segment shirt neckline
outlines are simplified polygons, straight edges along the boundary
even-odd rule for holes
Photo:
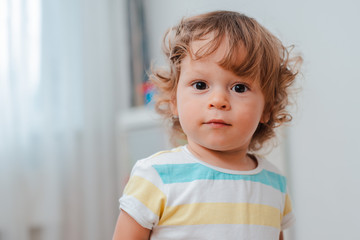
[[[248,171],[243,171],[228,169],[215,166],[214,166],[199,159],[190,152],[186,144],[183,147],[182,145],[182,150],[188,158],[207,167],[220,172],[225,173],[239,175],[253,175],[257,174],[261,172],[263,168],[263,159],[257,156],[256,157],[258,163],[256,168]]]

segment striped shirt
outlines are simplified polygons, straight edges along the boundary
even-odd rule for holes
[[[128,183],[120,200],[120,207],[136,220],[142,226],[152,230],[151,240],[168,239],[207,239],[241,239],[278,240],[280,231],[290,226],[294,220],[290,199],[287,192],[286,178],[280,174],[277,168],[264,159],[258,158],[258,166],[252,171],[236,171],[212,166],[198,159],[190,153],[186,146],[159,153],[137,162],[133,169]]]

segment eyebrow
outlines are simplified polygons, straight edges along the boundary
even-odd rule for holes
[[[181,71],[181,72],[186,74],[189,75],[189,74],[194,75],[201,78],[207,77],[208,73],[206,71],[205,73],[203,69],[199,69],[193,66],[191,66],[191,68],[186,71],[182,70]]]

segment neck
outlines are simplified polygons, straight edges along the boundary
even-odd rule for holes
[[[188,147],[189,151],[195,156],[201,160],[211,165],[218,167],[232,170],[245,171],[254,170],[257,166],[257,161],[251,157],[247,153],[247,149],[238,149],[221,151],[207,148],[203,146],[189,142]]]

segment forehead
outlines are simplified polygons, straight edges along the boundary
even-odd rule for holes
[[[246,61],[247,52],[244,46],[236,49],[231,49],[226,39],[222,39],[222,40],[217,48],[209,54],[208,51],[211,46],[210,44],[212,40],[210,37],[207,37],[202,39],[191,42],[188,55],[183,58],[181,62],[180,73],[181,76],[195,76],[201,78],[207,78],[210,76],[215,77],[215,75],[220,74],[222,77],[226,72],[217,72],[215,73],[211,70],[215,69],[213,63],[217,64],[221,69],[226,70],[227,74],[231,74],[231,79],[239,79],[250,84],[258,84],[257,80],[245,74],[238,74],[232,67],[227,68],[223,66],[224,62],[229,61],[233,65],[242,66],[244,61]]]
[[[190,45],[189,57],[194,60],[202,59],[215,62],[222,67],[228,70],[232,70],[237,68],[244,64],[244,61],[246,61],[247,51],[243,44],[239,43],[234,46],[234,44],[230,44],[230,42],[227,36],[223,36],[219,38],[215,38],[214,33],[210,33],[197,40],[193,40]]]

